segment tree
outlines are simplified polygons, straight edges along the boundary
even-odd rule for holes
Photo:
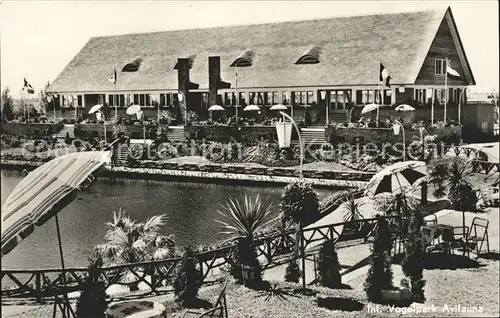
[[[177,274],[173,284],[175,295],[175,300],[180,303],[185,307],[189,307],[193,304],[197,297],[199,288],[201,287],[203,280],[203,276],[200,270],[196,266],[194,259],[194,254],[192,249],[189,245],[185,250],[180,266],[177,270]]]
[[[369,300],[375,302],[381,302],[382,298],[381,291],[391,289],[393,286],[392,281],[393,277],[391,260],[389,255],[389,251],[391,247],[391,238],[389,228],[386,220],[379,216],[377,216],[377,220],[375,236],[373,244],[371,248],[370,266],[367,278],[364,285],[364,289]]]
[[[81,294],[77,301],[76,312],[77,317],[85,318],[86,317],[104,318],[108,305],[105,282],[100,277],[100,269],[102,266],[102,259],[99,254],[95,253],[89,260],[88,275],[81,287]]]
[[[342,284],[341,282],[340,265],[337,254],[335,250],[335,244],[333,240],[329,239],[323,243],[319,252],[319,257],[317,270],[317,274],[320,284],[326,287],[333,288],[340,288]]]
[[[290,220],[297,224],[299,224],[303,227],[308,225],[318,220],[320,216],[318,196],[309,183],[302,181],[293,181],[286,186],[282,194],[280,206],[281,210],[284,214],[286,220]]]
[[[238,241],[237,248],[233,256],[231,273],[241,282],[241,268],[245,265],[254,268],[256,271],[255,282],[261,281],[261,271],[255,248],[254,238],[258,233],[277,220],[279,217],[271,218],[273,212],[271,204],[266,205],[258,195],[253,199],[245,195],[243,203],[231,198],[222,208],[218,213],[222,216],[223,220],[214,220],[218,223],[226,230],[221,233],[229,236]]]
[[[408,232],[405,242],[405,256],[402,263],[402,268],[405,275],[410,279],[412,296],[415,301],[420,302],[424,302],[425,300],[424,292],[425,280],[423,280],[423,259],[424,253],[420,228],[423,222],[421,215],[420,209],[416,208],[410,216]]]
[[[52,101],[49,97],[47,93],[47,91],[50,85],[50,82],[47,82],[44,86],[44,88],[39,91],[38,97],[40,105],[41,112],[45,114],[47,114],[48,110],[48,106],[51,101]]]
[[[8,86],[3,89],[1,97],[2,101],[2,121],[9,121],[13,119],[14,119],[14,105],[12,96],[10,92],[10,88]]]
[[[470,211],[475,210],[475,206],[477,202],[477,198],[472,184],[467,179],[472,175],[472,168],[461,158],[455,158],[448,160],[435,162],[431,167],[431,171],[429,175],[429,184],[433,185],[434,187],[433,195],[439,198],[447,195],[455,210],[464,211]]]
[[[124,210],[120,209],[119,211],[113,211],[114,217],[112,222],[106,222],[108,228],[104,238],[108,241],[96,247],[97,251],[106,265],[117,265],[133,263],[154,260],[158,260],[172,257],[176,254],[175,243],[173,235],[164,236],[159,234],[159,230],[166,223],[166,215],[157,215],[150,218],[145,223],[133,221]],[[127,271],[123,277],[135,279],[135,276],[131,272]],[[136,284],[132,284],[130,288],[133,290],[137,289]]]

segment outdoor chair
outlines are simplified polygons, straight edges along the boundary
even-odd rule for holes
[[[432,224],[433,225],[437,225],[438,223],[437,218],[435,214],[431,214],[425,217],[429,219],[424,219],[424,225],[428,225]]]
[[[475,217],[472,222],[470,229],[470,236],[467,237],[466,245],[471,247],[471,249],[474,249],[476,253],[476,259],[478,258],[481,252],[484,243],[486,240],[487,251],[489,254],[489,240],[488,231],[489,221],[483,218]]]
[[[228,318],[226,299],[226,291],[228,280],[226,279],[215,303],[214,303],[212,308],[203,312],[189,310],[184,313],[181,318],[187,317],[185,315],[192,314],[197,315],[198,318],[204,317],[219,318]]]
[[[444,231],[442,237],[444,246],[443,250],[451,254],[454,254],[455,249],[460,248],[465,248],[464,232],[467,238],[469,234],[469,228],[461,226],[454,226],[451,231]],[[464,252],[467,251],[468,250],[464,250]]]

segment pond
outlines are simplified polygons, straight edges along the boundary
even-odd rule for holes
[[[168,222],[163,228],[162,234],[175,234],[177,246],[183,246],[190,243],[194,246],[205,243],[211,243],[224,238],[219,233],[220,229],[214,220],[221,218],[217,212],[222,204],[230,197],[240,199],[247,195],[254,196],[258,194],[273,203],[277,212],[283,186],[247,186],[181,182],[154,181],[104,178],[98,178],[87,191],[80,192],[77,198],[59,213],[63,250],[66,267],[87,266],[87,258],[97,244],[103,244],[107,221],[112,221],[113,211],[122,208],[135,220],[144,221],[151,216],[164,213],[168,214]],[[51,219],[41,227],[36,228],[33,233],[2,259],[2,269],[12,269],[59,268],[60,264],[55,219]],[[9,194],[23,177],[19,171],[1,170],[1,199],[2,205]],[[333,191],[318,188],[317,192],[321,200]]]

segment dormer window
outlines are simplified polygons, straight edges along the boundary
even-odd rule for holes
[[[125,65],[122,69],[121,71],[124,72],[134,72],[138,71],[141,65],[143,60],[141,60],[143,59],[138,57],[133,60]]]
[[[239,55],[231,64],[230,66],[233,67],[247,67],[252,65],[254,55],[253,51],[248,50]]]
[[[297,64],[316,64],[320,62],[319,58],[321,50],[319,46],[313,46],[304,52],[304,54],[294,63]]]

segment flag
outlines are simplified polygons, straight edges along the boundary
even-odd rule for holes
[[[21,90],[25,90],[26,89],[28,94],[34,94],[34,89],[31,84],[29,84],[27,80],[24,77],[24,82],[23,89]]]
[[[452,68],[449,60],[447,60],[447,74],[449,74],[451,76],[456,77],[460,77],[460,75],[457,71]]]
[[[117,78],[117,74],[115,69],[113,75],[107,80],[109,81],[115,84],[116,84]]]
[[[380,63],[380,68],[379,81],[383,82],[383,85],[388,87],[392,87],[390,85],[390,75],[388,71],[382,63]]]

